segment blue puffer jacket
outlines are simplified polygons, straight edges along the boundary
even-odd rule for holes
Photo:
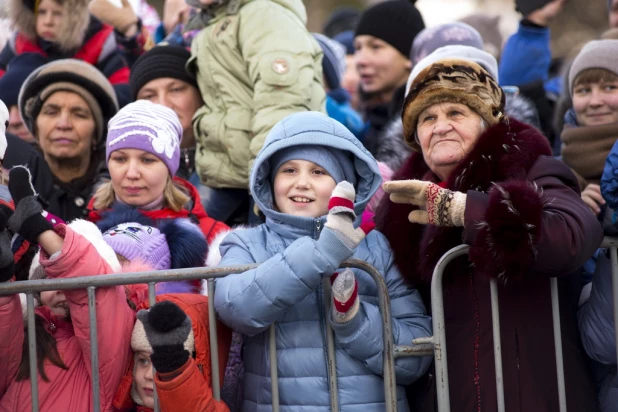
[[[355,317],[347,323],[337,325],[324,310],[322,279],[335,271],[339,261],[352,253],[328,228],[324,228],[325,216],[316,219],[278,213],[273,207],[269,160],[274,153],[286,147],[303,144],[324,145],[351,152],[355,158],[354,164],[357,175],[355,212],[359,215],[382,181],[376,162],[357,139],[339,123],[319,113],[307,112],[292,115],[282,120],[271,130],[252,170],[250,181],[253,198],[266,216],[266,223],[256,228],[235,231],[226,237],[221,245],[222,265],[263,262],[258,269],[216,280],[215,307],[223,322],[246,335],[244,351],[244,394],[243,411],[271,412],[270,363],[268,353],[268,327],[276,322],[279,387],[281,410],[299,412],[330,411],[325,330],[326,322],[331,322],[335,337],[340,411],[381,411],[385,410],[382,373],[382,319],[378,310],[377,287],[367,273],[355,270],[361,306]],[[418,292],[406,286],[394,264],[389,244],[382,234],[373,230],[357,248],[353,255],[375,266],[384,276],[390,294],[395,344],[409,344],[414,338],[431,335],[430,321]],[[431,361],[429,357],[419,358],[401,358],[396,361],[397,394],[399,411],[408,411],[403,385],[410,383],[425,373]]]
[[[587,354],[600,365],[595,365],[594,372],[598,379],[598,394],[602,412],[618,412],[618,384],[615,331],[613,312],[613,300],[611,270],[611,264],[606,249],[602,249],[598,259],[592,283],[584,287],[580,301],[581,306],[578,312],[578,321],[582,342]]]

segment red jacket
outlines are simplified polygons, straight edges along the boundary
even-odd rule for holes
[[[69,369],[65,370],[46,362],[45,370],[50,382],[38,378],[39,402],[40,411],[92,411],[92,394],[89,317],[88,312],[88,297],[85,289],[64,291],[71,313],[70,322],[56,318],[44,307],[38,308],[36,312],[47,320],[50,331],[56,340],[59,356]],[[131,360],[130,341],[135,315],[126,302],[125,290],[122,286],[96,289],[99,360],[100,395],[101,411],[113,411],[112,402],[126,366]],[[24,338],[24,323],[19,296],[0,297],[0,386],[0,412],[32,411],[30,379],[18,382],[14,379],[21,363]],[[40,262],[49,278],[69,278],[113,272],[112,268],[99,254],[93,245],[82,236],[63,224],[54,229],[65,241],[59,256],[52,260],[42,252]]]
[[[191,199],[186,208],[177,212],[167,208],[149,211],[142,211],[143,214],[154,220],[181,218],[195,218],[197,221],[209,244],[213,241],[217,234],[224,231],[228,231],[229,227],[225,224],[209,217],[201,203],[198,191],[194,186],[187,181],[178,177],[174,177],[174,182],[181,184],[187,191]],[[101,211],[94,209],[95,197],[90,200],[88,207],[90,211],[88,218],[91,221],[97,223],[101,218]]]
[[[161,374],[157,373],[155,377],[156,388],[160,406],[162,412],[172,412],[176,411],[191,412],[229,412],[228,407],[221,401],[215,401],[212,394],[209,329],[208,306],[208,298],[202,295],[182,294],[169,294],[156,296],[156,302],[167,300],[173,302],[183,309],[192,321],[195,340],[195,358],[189,358],[187,363],[169,379],[162,379]],[[150,409],[136,406],[131,397],[131,391],[133,384],[133,374],[134,366],[132,361],[126,371],[114,400],[114,406],[123,411],[133,410],[144,411],[150,411]],[[231,330],[217,320],[217,335],[220,385],[222,385],[231,342]],[[137,311],[149,308],[147,299],[137,307]]]

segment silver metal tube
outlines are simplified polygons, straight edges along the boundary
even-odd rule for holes
[[[558,386],[559,404],[560,412],[566,412],[567,409],[565,383],[563,358],[562,341],[559,304],[558,287],[557,278],[553,277],[550,279],[552,312],[554,336],[557,373]]]
[[[392,321],[390,299],[385,281],[381,274],[372,266],[366,262],[358,259],[351,259],[341,264],[341,268],[349,267],[361,269],[371,276],[376,284],[378,291],[378,299],[379,309],[382,316],[383,326],[383,373],[385,397],[385,412],[397,412],[397,403],[395,371],[394,342],[392,327]]]
[[[328,277],[323,278],[324,302],[324,307],[326,319],[327,358],[328,359],[327,366],[327,370],[329,381],[330,405],[331,411],[338,411],[339,409],[336,363],[336,355],[333,332],[332,328],[328,320],[330,316],[331,306],[331,291],[330,278]]]
[[[615,342],[618,342],[618,306],[617,302],[618,298],[618,256],[617,249],[615,246],[609,248],[611,262],[612,274],[613,305],[614,322],[615,332]],[[618,360],[618,345],[616,345],[617,357]]]
[[[93,408],[95,412],[100,412],[100,386],[98,350],[98,340],[96,310],[96,295],[95,297],[96,288],[92,286],[87,288],[89,317],[90,340],[91,360],[91,369],[92,377],[91,375],[93,395]]]
[[[31,386],[31,394],[32,412],[39,412],[38,374],[37,365],[35,318],[35,313],[34,298],[32,293],[27,293],[26,297],[27,301],[27,307],[28,345],[29,367]]]
[[[207,279],[209,318],[209,328],[210,346],[211,364],[212,390],[214,399],[218,401],[220,400],[220,384],[219,369],[218,348],[216,314],[214,306],[215,284],[215,280],[211,278],[212,279]]]
[[[402,357],[419,356],[433,356],[434,351],[433,349],[433,345],[429,344],[422,345],[416,345],[412,346],[398,345],[394,347],[394,355],[395,359]]]
[[[141,272],[108,274],[71,278],[53,279],[45,279],[17,282],[5,282],[0,285],[0,296],[11,295],[19,293],[37,292],[53,290],[86,289],[91,286],[102,287],[170,281],[204,279],[208,277],[219,278],[235,273],[241,273],[256,268],[259,264],[244,265],[220,267],[208,267]]]
[[[274,323],[269,326],[269,351],[271,374],[271,380],[272,412],[279,412],[279,399],[278,376],[277,351],[276,348],[276,326]]]
[[[448,371],[445,328],[443,294],[443,288],[442,283],[445,267],[454,259],[467,253],[470,247],[466,245],[460,245],[450,250],[443,255],[436,265],[434,269],[431,285],[431,296],[432,318],[434,337],[434,354],[437,392],[438,412],[450,412],[450,397],[448,377]]]
[[[156,286],[155,282],[148,282],[148,291],[149,307],[155,306],[156,302]],[[158,397],[156,387],[156,371],[153,364],[152,368],[153,378],[153,383],[155,383],[153,386],[153,394],[154,408],[154,412],[160,412],[160,406],[158,401]]]
[[[505,407],[503,373],[502,361],[501,344],[499,305],[498,288],[496,279],[491,279],[490,282],[491,309],[492,313],[492,325],[494,349],[494,358],[496,378],[497,405],[499,412],[505,412]]]

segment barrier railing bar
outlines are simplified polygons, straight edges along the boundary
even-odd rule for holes
[[[27,301],[27,315],[28,337],[29,367],[31,391],[32,412],[39,412],[38,383],[38,374],[37,363],[36,342],[34,297],[32,293],[27,293],[26,297]]]
[[[155,306],[156,301],[156,282],[148,282],[148,293],[149,307]],[[156,387],[156,383],[153,386],[153,394],[154,412],[160,412],[160,406],[158,401],[158,397]],[[152,366],[153,382],[155,382],[154,378],[156,375],[156,371],[153,364]]]
[[[492,320],[492,325],[494,349],[494,358],[496,378],[497,403],[499,412],[504,412],[505,408],[502,361],[500,325],[498,292],[497,280],[491,278],[490,285]]]
[[[96,288],[92,286],[87,288],[88,301],[89,317],[90,339],[91,361],[91,376],[93,391],[93,410],[96,412],[100,412],[100,387],[99,364],[98,336],[97,329],[96,306],[96,298],[95,296]]]
[[[209,322],[209,334],[211,363],[211,376],[212,380],[211,384],[213,396],[216,401],[220,401],[220,385],[218,347],[216,317],[216,313],[214,305],[215,285],[214,279],[207,279],[208,302],[209,314],[208,312]]]
[[[434,269],[431,285],[431,296],[432,318],[434,338],[434,354],[438,408],[439,412],[451,412],[450,404],[446,342],[446,336],[444,315],[443,292],[442,282],[445,268],[449,263],[458,257],[467,254],[469,249],[469,245],[460,245],[445,253],[440,259]]]
[[[272,412],[279,412],[280,407],[279,402],[278,374],[278,367],[276,349],[276,324],[274,323],[269,326],[269,355],[270,361],[271,383],[271,392]]]
[[[85,289],[91,286],[102,287],[119,286],[169,281],[202,279],[206,277],[219,278],[229,274],[240,273],[256,268],[258,264],[230,266],[219,268],[194,268],[130,273],[106,274],[73,278],[31,280],[15,282],[7,282],[0,284],[0,296],[11,295],[21,293],[38,292],[52,290]]]
[[[559,298],[557,278],[553,277],[550,280],[551,294],[552,314],[554,335],[555,351],[557,371],[558,386],[559,404],[560,412],[566,412],[567,409],[564,370],[561,327],[560,320]]]
[[[333,331],[329,321],[331,308],[331,290],[330,279],[327,277],[323,279],[323,286],[324,306],[326,321],[325,323],[326,327],[327,353],[327,372],[329,380],[330,407],[331,411],[339,411],[338,389],[336,367],[336,357]]]
[[[420,345],[410,346],[402,345],[398,345],[394,347],[394,358],[396,359],[401,357],[418,356],[433,356],[434,352],[433,345]]]

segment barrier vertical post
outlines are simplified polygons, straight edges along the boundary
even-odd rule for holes
[[[271,374],[271,385],[272,407],[272,412],[279,412],[278,368],[277,360],[276,347],[276,324],[274,323],[269,326],[269,351]]]
[[[499,309],[499,301],[497,283],[497,279],[491,279],[490,282],[491,304],[492,316],[492,325],[494,348],[494,358],[496,378],[496,382],[497,404],[499,412],[504,412],[505,408],[502,361],[500,324]]]
[[[36,344],[34,298],[32,292],[26,294],[27,304],[27,316],[28,336],[29,366],[31,389],[31,394],[32,412],[38,412],[39,408],[38,385],[38,378],[37,361]]]
[[[156,293],[155,282],[148,282],[148,291],[149,307],[151,308],[155,305],[156,301]],[[154,412],[160,412],[160,408],[158,398],[155,381],[156,371],[153,364],[152,368],[153,378],[153,392]]]
[[[327,371],[329,379],[329,383],[330,403],[331,411],[339,411],[338,390],[336,368],[336,356],[333,331],[328,320],[330,316],[331,306],[331,286],[329,277],[323,278],[324,300],[324,305],[326,321],[327,357],[328,358]]]
[[[437,398],[439,412],[450,412],[450,397],[448,377],[448,370],[446,344],[446,338],[444,314],[443,289],[442,282],[446,266],[454,259],[467,253],[469,248],[467,245],[461,245],[452,249],[443,255],[437,263],[433,273],[431,285],[431,296],[432,318],[434,337],[434,353],[436,380]]]
[[[91,363],[91,374],[93,393],[93,408],[95,412],[100,411],[100,386],[98,350],[98,337],[97,328],[95,287],[91,286],[87,288],[88,302],[90,337]]]
[[[558,287],[557,278],[554,277],[550,278],[551,295],[552,313],[554,337],[557,372],[559,403],[560,412],[566,412],[567,408],[566,401],[566,396],[564,370],[563,358],[562,341],[560,318]]]
[[[212,390],[213,396],[216,401],[220,401],[220,386],[218,350],[217,330],[216,319],[216,314],[214,306],[215,285],[215,281],[213,278],[207,279],[209,317],[209,333],[210,343]]]

